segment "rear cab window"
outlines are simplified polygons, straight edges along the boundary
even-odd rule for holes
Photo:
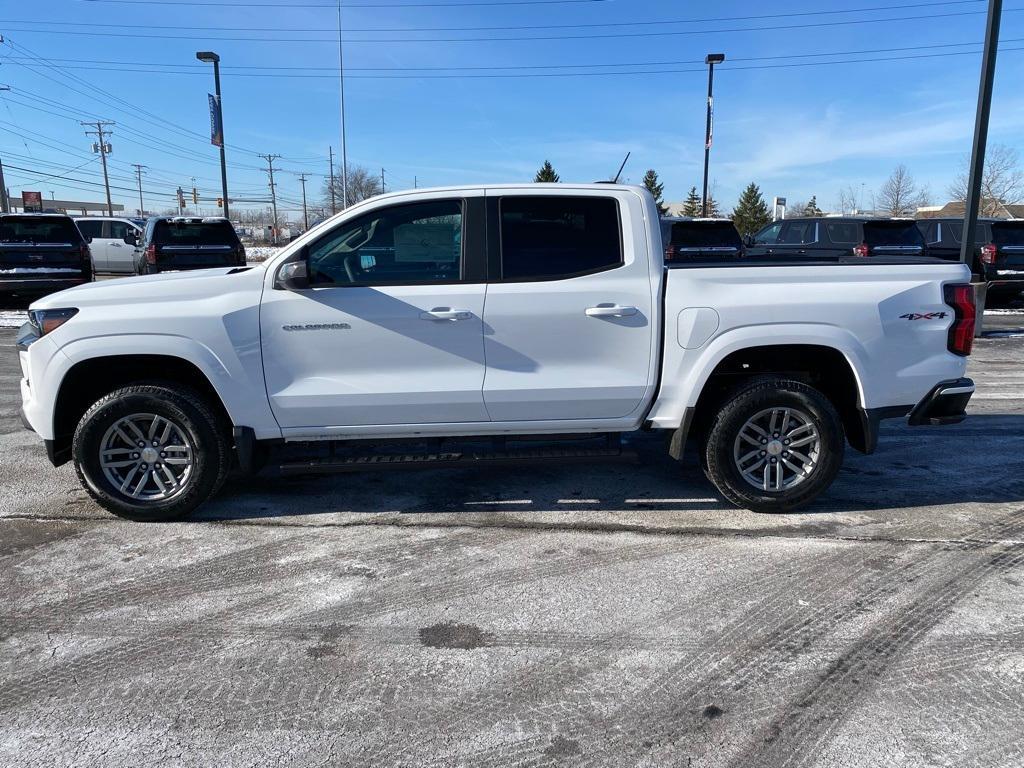
[[[938,224],[943,241],[947,241],[951,239],[958,244],[962,243],[963,223],[962,221],[947,222],[943,221]],[[979,221],[976,229],[975,244],[980,245],[990,242],[992,238],[988,230],[988,224]]]
[[[591,274],[619,267],[624,264],[618,205],[614,198],[557,196],[504,196],[500,202],[501,277],[505,281],[559,280]]]
[[[742,244],[739,234],[731,221],[693,221],[689,222],[677,222],[671,225],[670,238],[671,245],[679,247],[732,247],[739,248]]]
[[[998,246],[1006,246],[1017,247],[1024,246],[1024,221],[992,222],[992,242]]]

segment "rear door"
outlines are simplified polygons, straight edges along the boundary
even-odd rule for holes
[[[635,414],[645,403],[652,376],[655,309],[642,198],[630,192],[610,192],[606,195],[584,195],[570,189],[563,192],[534,193],[527,190],[488,193],[488,285],[484,319],[484,351],[487,367],[483,398],[492,421],[513,422],[623,419]],[[641,225],[623,228],[630,220]]]
[[[927,255],[925,240],[915,221],[909,220],[887,220],[867,221],[863,223],[864,242],[868,245],[870,256],[920,256]]]

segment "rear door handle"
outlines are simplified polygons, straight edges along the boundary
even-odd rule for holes
[[[585,310],[586,315],[592,317],[624,317],[636,315],[639,310],[634,306],[623,306],[611,304],[597,305],[599,306],[590,307]]]
[[[462,309],[453,309],[445,307],[440,307],[420,313],[420,319],[431,321],[455,321],[473,319],[473,314],[471,311]]]

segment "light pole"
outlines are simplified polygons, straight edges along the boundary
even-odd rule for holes
[[[709,158],[712,141],[713,103],[713,74],[714,64],[724,62],[726,54],[720,53],[706,55],[706,63],[709,68],[706,121],[706,135],[704,159],[702,210],[702,216],[708,217],[708,192]]]
[[[220,131],[220,135],[210,139],[219,138],[220,160],[222,183],[222,211],[225,218],[229,218],[229,207],[225,149],[224,128],[219,70],[220,57],[217,53],[210,51],[201,51],[196,53],[196,58],[201,61],[213,64],[215,84],[215,91],[217,115]]]

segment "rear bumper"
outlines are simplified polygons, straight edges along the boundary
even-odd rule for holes
[[[915,407],[911,413],[908,422],[911,426],[956,424],[966,419],[966,407],[975,390],[975,383],[969,377],[939,382]]]

